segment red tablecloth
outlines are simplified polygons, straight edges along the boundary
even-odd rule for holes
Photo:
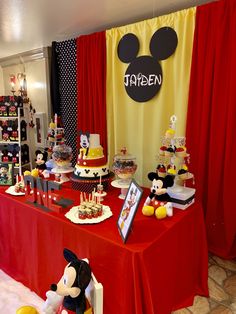
[[[81,258],[87,257],[95,275],[104,288],[104,314],[167,314],[173,310],[191,305],[195,295],[208,295],[207,279],[208,271],[208,255],[203,215],[201,205],[196,203],[184,211],[174,209],[174,217],[158,220],[154,217],[144,217],[141,212],[142,205],[149,191],[145,191],[133,223],[132,230],[126,244],[123,244],[117,228],[117,219],[123,203],[118,197],[119,189],[111,189],[105,199],[104,204],[110,206],[113,213],[112,217],[98,224],[88,225],[78,225],[71,222],[62,214],[48,212],[27,203],[24,196],[12,196],[4,193],[5,188],[0,187],[0,268],[11,276],[25,285],[45,299],[45,293],[50,287],[51,283],[56,282],[61,278],[66,262],[63,257],[63,248],[67,247],[73,251]],[[79,192],[63,187],[61,193],[66,197],[74,200],[74,206],[79,204]]]

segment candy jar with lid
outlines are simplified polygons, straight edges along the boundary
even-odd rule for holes
[[[115,187],[121,188],[121,194],[118,198],[124,199],[126,195],[128,188],[132,178],[134,175],[137,169],[136,158],[135,156],[128,153],[126,148],[120,149],[120,153],[116,154],[113,159],[113,163],[112,168],[118,179],[113,181],[112,182],[111,184]]]
[[[72,148],[64,144],[62,145],[57,145],[53,147],[53,151],[52,158],[56,165],[61,168],[67,168],[71,165],[70,164],[72,157]]]
[[[121,179],[120,181],[121,185],[123,181],[123,183],[131,182],[130,181],[136,171],[137,167],[136,161],[136,157],[128,153],[126,148],[122,148],[124,149],[121,149],[120,153],[114,156],[113,163],[112,167],[114,172],[117,176],[117,177]]]
[[[55,181],[59,183],[63,183],[69,181],[69,179],[67,175],[72,172],[73,172],[73,167],[71,167],[72,152],[72,148],[64,144],[62,145],[57,145],[53,147],[53,151],[52,156],[53,162],[57,166],[50,171],[55,174]]]

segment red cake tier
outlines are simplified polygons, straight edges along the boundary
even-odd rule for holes
[[[78,158],[77,161],[77,165],[81,166],[90,167],[95,167],[104,166],[106,163],[106,159],[104,155],[103,157],[95,159],[88,159],[84,158],[86,159]]]

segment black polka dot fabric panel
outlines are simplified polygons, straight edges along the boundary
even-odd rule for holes
[[[62,121],[65,129],[66,144],[72,148],[73,155],[72,164],[74,166],[76,162],[77,154],[77,101],[76,62],[76,39],[71,39],[61,42],[57,42],[56,47],[58,59],[59,71],[59,84],[60,100]]]

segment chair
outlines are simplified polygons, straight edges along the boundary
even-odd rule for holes
[[[88,286],[85,291],[87,299],[88,299],[93,309],[93,314],[103,314],[103,288],[102,284],[98,282],[94,274],[92,272],[92,278]],[[88,259],[83,259],[88,263],[89,263]]]

